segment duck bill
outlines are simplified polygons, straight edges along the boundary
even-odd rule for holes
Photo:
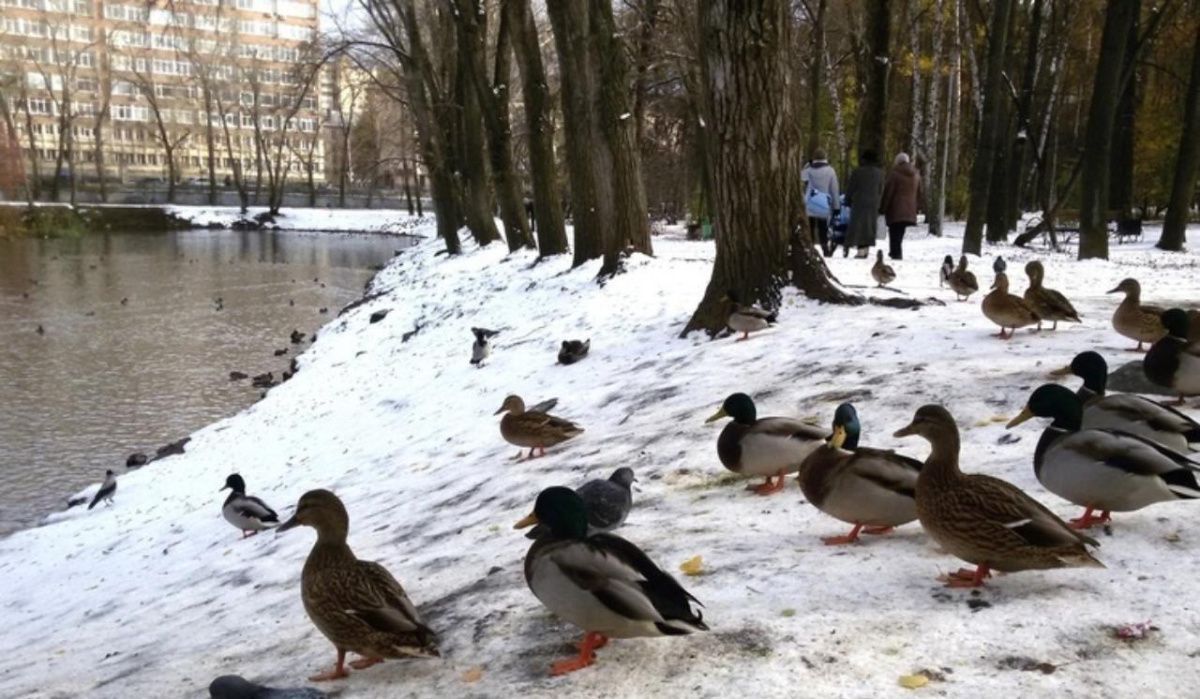
[[[1025,406],[1020,413],[1006,424],[1006,429],[1010,429],[1034,417],[1036,417],[1029,408],[1028,406]]]
[[[230,488],[231,487],[227,485],[220,488],[219,488],[218,492],[220,492]]]
[[[277,535],[301,524],[294,515],[289,519],[274,529]]]
[[[1049,372],[1049,375],[1053,377],[1060,377],[1067,376],[1072,374],[1072,367],[1069,365]]]
[[[539,520],[535,514],[531,513],[514,524],[514,529],[524,529],[535,525],[539,523]]]
[[[505,408],[503,406],[493,413],[493,415],[499,415],[504,412],[505,412]]]
[[[916,434],[915,426],[911,423],[910,424],[894,432],[893,436],[897,438],[906,437]]]
[[[1106,293],[1109,294],[1117,293],[1121,291],[1120,287],[1116,287],[1107,291]]]
[[[835,426],[831,435],[828,440],[829,445],[836,449],[840,449],[844,443],[847,435],[845,427],[841,425]]]
[[[721,408],[715,413],[711,416],[705,420],[705,424],[708,424],[724,418],[728,416],[724,408]]]

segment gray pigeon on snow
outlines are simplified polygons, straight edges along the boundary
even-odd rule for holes
[[[212,699],[326,699],[329,695],[316,689],[310,688],[300,688],[280,689],[268,687],[250,682],[238,675],[224,675],[213,680],[209,687],[209,693]]]
[[[1001,274],[1006,272],[1007,264],[1002,256],[997,256],[996,260],[995,260],[993,265],[993,269],[996,274]]]
[[[472,366],[480,367],[490,354],[490,346],[489,339],[500,332],[482,328],[472,327],[471,330],[475,337],[475,341],[472,345],[472,356],[470,362]]]
[[[590,480],[575,490],[586,506],[588,518],[588,535],[612,531],[622,525],[626,519],[632,506],[631,484],[636,481],[633,470],[627,467],[620,467],[607,479]],[[542,525],[538,525],[525,536],[531,539],[536,539],[549,531]]]

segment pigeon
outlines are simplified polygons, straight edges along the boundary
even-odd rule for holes
[[[940,269],[939,286],[943,287],[948,283],[950,275],[955,271],[955,263],[953,257],[950,255],[946,255]]]
[[[490,346],[489,339],[500,332],[482,328],[472,327],[471,330],[475,337],[475,341],[472,345],[472,356],[470,362],[472,366],[480,367],[490,354]]]
[[[212,699],[326,699],[329,695],[316,689],[310,688],[294,688],[280,689],[268,687],[250,682],[240,676],[234,675],[224,675],[213,680],[209,687],[209,694]]]
[[[577,362],[586,357],[590,349],[590,339],[584,341],[572,340],[564,340],[558,355],[558,362],[564,365],[569,365]]]
[[[622,467],[615,470],[608,479],[597,479],[586,482],[575,491],[586,504],[588,519],[588,535],[609,532],[621,526],[627,517],[632,506],[631,484],[636,481],[632,468]],[[545,526],[539,524],[525,536],[530,539],[536,539],[549,532]]]
[[[101,500],[106,501],[111,506],[117,485],[115,474],[112,470],[107,470],[105,479],[100,488],[88,506],[88,510],[93,509]]]
[[[1002,256],[998,256],[994,262],[993,267],[994,272],[997,274],[1006,273],[1007,264]]]
[[[230,489],[231,493],[222,506],[222,514],[228,522],[242,531],[243,538],[257,534],[259,531],[272,528],[279,525],[278,514],[259,498],[245,495],[245,480],[237,473],[228,476],[225,485],[220,490]]]

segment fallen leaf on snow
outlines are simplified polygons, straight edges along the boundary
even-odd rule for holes
[[[912,675],[904,675],[899,678],[899,682],[900,686],[910,689],[917,689],[929,684],[930,678],[923,674],[914,674]]]
[[[781,617],[794,617],[796,613],[796,610],[791,608],[787,608],[781,611]]]
[[[685,575],[692,576],[696,576],[702,574],[703,570],[703,560],[700,555],[696,555],[680,565],[680,569]]]
[[[480,667],[472,667],[462,673],[462,680],[467,683],[474,683],[480,681],[483,675],[483,669]]]

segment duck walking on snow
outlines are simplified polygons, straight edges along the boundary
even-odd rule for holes
[[[309,678],[312,682],[343,678],[349,675],[344,666],[347,652],[353,652],[364,657],[348,664],[355,669],[364,669],[390,658],[439,656],[436,635],[423,621],[399,582],[379,563],[359,560],[347,544],[349,521],[348,514],[341,500],[329,490],[311,490],[300,498],[293,516],[277,528],[279,533],[301,525],[316,528],[318,538],[307,558],[301,576],[301,595],[305,610],[319,631],[331,641],[337,650],[336,666],[331,670]]]
[[[824,429],[795,419],[780,417],[757,418],[756,407],[751,397],[743,393],[735,393],[727,397],[719,410],[705,421],[709,423],[728,417],[733,419],[723,429],[718,439],[717,450],[720,461],[728,470],[745,475],[765,477],[764,484],[749,487],[760,495],[767,495],[781,491],[785,484],[785,474],[797,471],[806,458],[823,443],[828,434]]]
[[[585,504],[578,494],[566,487],[551,487],[539,493],[532,513],[515,524],[516,529],[541,523],[549,532],[534,541],[525,556],[524,569],[526,581],[533,594],[555,615],[585,631],[578,657],[554,663],[551,675],[560,675],[584,668],[595,662],[595,651],[605,646],[610,638],[628,638],[684,635],[709,629],[692,605],[700,603],[670,575],[662,570],[633,543],[611,534],[588,534],[588,518]]]
[[[1043,321],[1049,321],[1053,323],[1051,330],[1056,330],[1058,321],[1081,322],[1079,315],[1070,302],[1065,296],[1056,290],[1044,287],[1043,283],[1045,271],[1041,262],[1034,260],[1026,263],[1025,270],[1029,280],[1029,285],[1023,295],[1024,300],[1039,315],[1038,328],[1040,332]]]
[[[981,306],[984,316],[1002,328],[997,337],[1004,339],[1011,339],[1018,328],[1040,323],[1040,317],[1025,300],[1010,293],[1008,280],[1006,274],[998,273],[990,293],[984,297]],[[1006,328],[1012,329],[1006,336],[1005,332]]]
[[[246,488],[244,480],[240,475],[235,473],[228,476],[224,486],[220,490],[228,489],[232,491],[222,506],[222,514],[227,521],[241,531],[244,538],[255,535],[260,531],[278,526],[279,520],[276,512],[269,507],[264,501],[256,497],[245,495]]]
[[[526,410],[523,400],[518,395],[509,395],[495,414],[505,413],[500,423],[502,437],[511,444],[524,448],[529,448],[530,452],[527,458],[534,458],[536,450],[540,451],[540,456],[544,456],[546,447],[556,445],[581,434],[584,429],[569,421],[537,410]],[[519,451],[517,459],[521,456]]]
[[[974,273],[968,270],[968,263],[966,255],[961,255],[956,268],[948,277],[948,284],[955,293],[959,301],[968,300],[970,296],[978,291],[979,287],[977,279]]]
[[[482,328],[472,327],[471,330],[475,338],[472,347],[472,356],[470,362],[472,366],[480,367],[490,354],[490,346],[489,339],[499,332]]]
[[[777,319],[777,310],[768,311],[754,305],[746,306],[741,304],[739,295],[733,290],[729,290],[722,300],[730,303],[732,307],[727,320],[727,326],[734,331],[743,334],[737,341],[742,341],[749,338],[749,333],[763,330],[774,324]]]
[[[1135,278],[1126,278],[1106,293],[1124,293],[1124,298],[1115,310],[1112,317],[1113,328],[1120,334],[1130,339],[1137,340],[1138,346],[1130,351],[1142,351],[1142,343],[1153,343],[1165,336],[1166,330],[1161,321],[1161,316],[1165,309],[1157,306],[1142,304],[1140,299],[1141,289],[1140,284]]]
[[[1149,380],[1178,394],[1177,404],[1182,405],[1187,397],[1200,395],[1200,341],[1189,342],[1188,314],[1183,310],[1176,308],[1164,312],[1160,319],[1167,331],[1166,335],[1154,343],[1146,355],[1143,364],[1144,373]]]
[[[561,348],[558,354],[558,362],[564,365],[568,365],[576,363],[586,357],[590,349],[590,339],[582,341],[574,340],[566,340],[562,342]]]
[[[106,476],[99,489],[91,501],[88,506],[88,510],[93,509],[100,501],[105,501],[111,506],[117,485],[115,474],[112,470],[106,470]]]
[[[896,279],[896,274],[894,269],[883,261],[883,254],[882,250],[877,250],[877,255],[876,260],[871,269],[871,276],[876,282],[878,287],[883,287],[892,282]]]
[[[895,437],[918,435],[930,442],[932,449],[917,480],[916,502],[918,517],[928,534],[951,554],[975,565],[975,570],[963,569],[941,578],[949,587],[980,587],[993,569],[1006,572],[1067,567],[1104,567],[1088,552],[1086,545],[1098,546],[1098,542],[1076,531],[1041,504],[1008,482],[983,474],[964,474],[959,467],[960,437],[954,419],[943,406],[927,405],[917,410],[911,423],[896,432]]]

